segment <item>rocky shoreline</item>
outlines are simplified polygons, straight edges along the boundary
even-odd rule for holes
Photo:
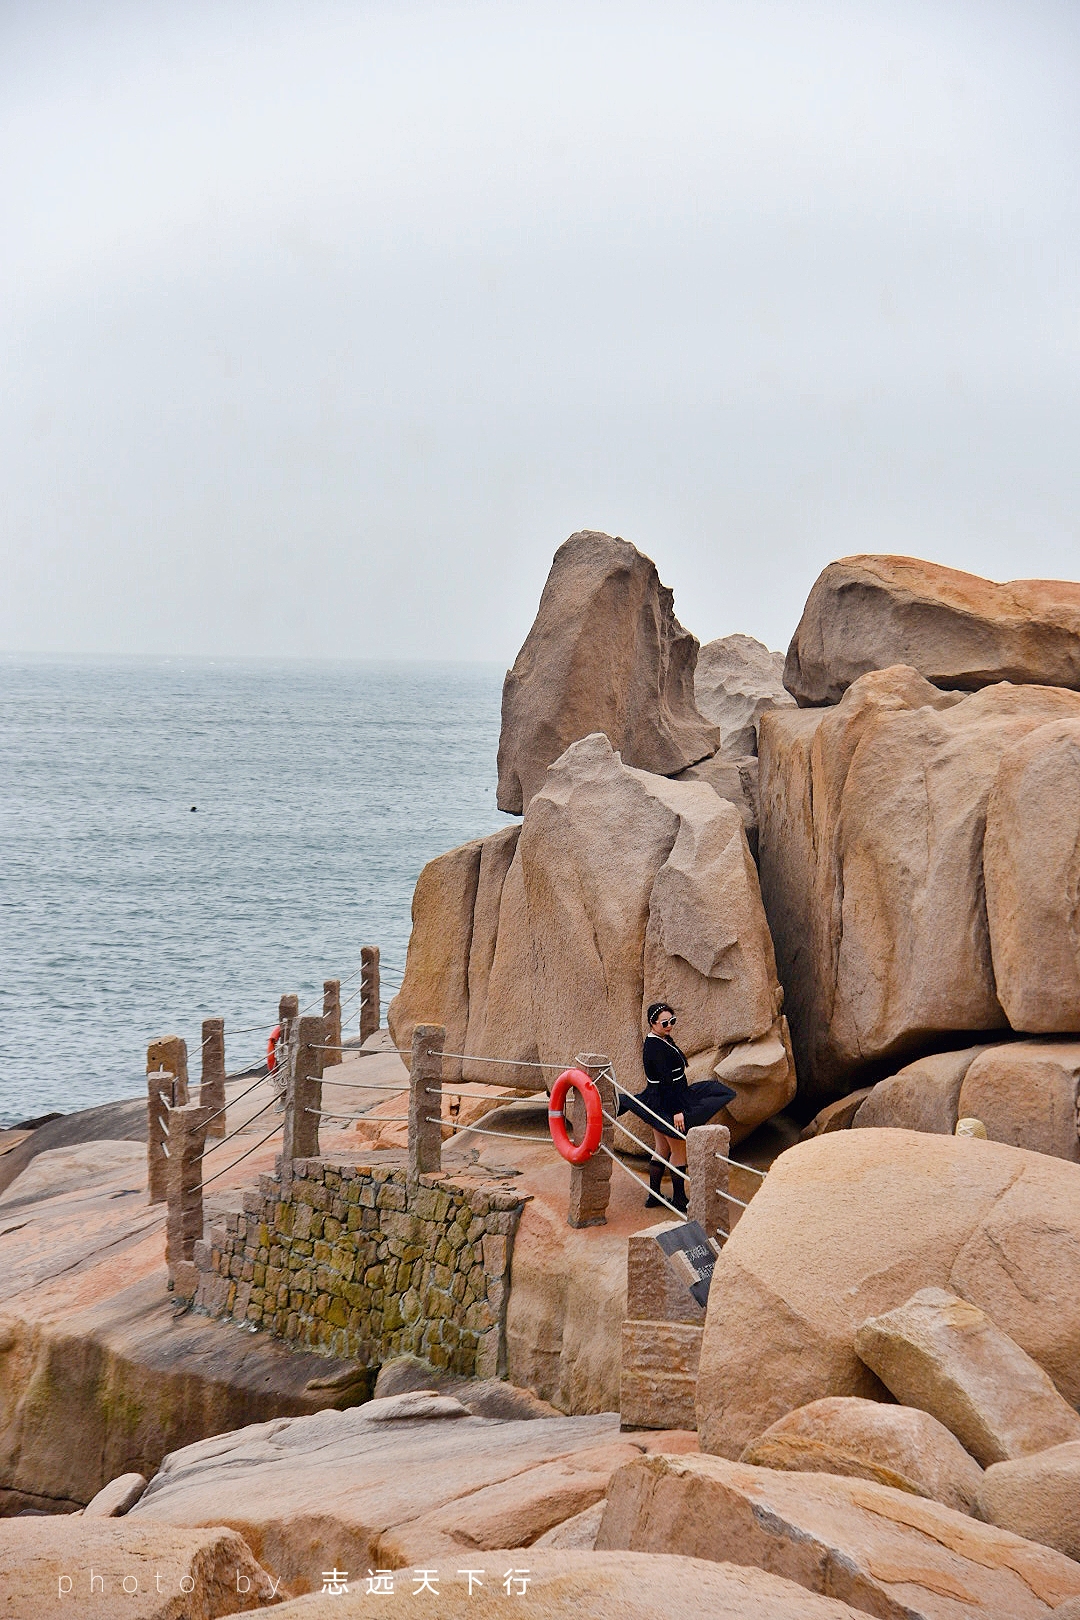
[[[815,583],[785,659],[741,635],[697,647],[651,561],[623,540],[584,531],[557,551],[536,619],[504,686],[498,804],[520,822],[432,860],[417,881],[405,977],[383,1031],[334,1069],[342,1118],[324,1120],[316,1158],[284,1166],[256,1123],[272,1091],[229,1089],[230,1137],[187,1295],[165,1289],[162,1206],[146,1204],[143,1103],[40,1125],[0,1157],[0,1616],[137,1614],[141,1620],[200,1620],[272,1606],[289,1615],[792,1616],[1015,1620],[1080,1617],[1080,584],[1038,581],[999,585],[913,559],[863,556],[832,563]],[[621,1085],[638,1090],[644,1006],[661,995],[674,1004],[691,1079],[720,1078],[736,1095],[713,1123],[731,1149],[706,1310],[664,1260],[639,1179],[652,1132],[619,1122],[603,1225],[567,1225],[567,1169],[547,1138],[545,1090],[561,1063],[601,1053]],[[442,1113],[441,1167],[418,1178],[400,1121],[412,1093],[402,1057],[419,1026],[444,1032]],[[694,1427],[670,1427],[672,1379],[678,1386]]]

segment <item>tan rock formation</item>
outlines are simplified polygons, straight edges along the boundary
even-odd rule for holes
[[[729,756],[718,753],[676,774],[671,779],[677,781],[704,781],[722,798],[732,803],[741,815],[750,850],[756,861],[758,854],[758,786],[759,772],[757,756]]]
[[[911,1407],[850,1397],[826,1397],[794,1411],[771,1426],[744,1450],[740,1461],[752,1465],[803,1472],[836,1474],[869,1480],[938,1501],[960,1512],[971,1513],[982,1481],[982,1469],[948,1429],[925,1411]]]
[[[1017,1041],[985,1050],[973,1060],[965,1075],[959,1096],[959,1114],[982,1120],[989,1138],[1080,1163],[1077,1104],[1080,1087],[1080,1040],[1066,1041]]]
[[[830,564],[815,581],[786,657],[784,685],[802,706],[836,703],[855,680],[870,671],[905,663],[939,687],[972,690],[1000,681],[1080,688],[1080,585],[1069,582],[1026,580],[1001,584],[914,558],[885,555],[856,555]]]
[[[988,803],[984,859],[987,906],[995,970],[1002,1004],[1013,1028],[1034,1034],[1080,1029],[1080,719],[1066,719],[1039,727],[1008,750],[1002,759]]]
[[[619,1435],[617,1414],[498,1423],[465,1415],[373,1422],[368,1406],[306,1419],[281,1419],[211,1439],[169,1456],[125,1522],[183,1525],[226,1524],[239,1531],[258,1556],[297,1593],[318,1588],[321,1565],[312,1558],[312,1547],[331,1549],[340,1569],[363,1570],[461,1559],[462,1551],[527,1545],[549,1529],[602,1498],[613,1470],[644,1451],[646,1442]]]
[[[1008,1028],[998,991],[1008,992],[995,972],[983,893],[983,836],[987,802],[1004,755],[1016,742],[1053,719],[1080,718],[1080,693],[1045,687],[996,685],[964,697],[940,691],[908,667],[865,674],[850,687],[837,707],[810,715],[780,710],[762,716],[760,736],[760,858],[762,893],[774,939],[803,1088],[818,1103],[851,1087],[863,1066],[955,1040],[958,1033]]]
[[[421,1022],[445,1024],[447,1050],[462,1053],[467,1030],[470,948],[484,840],[474,840],[429,861],[420,874],[413,894],[411,931],[402,988],[388,1008],[388,1026],[395,1045],[405,1052],[411,1047],[413,1028]],[[447,1059],[444,1064],[444,1079],[461,1078],[461,1061]]]
[[[470,1055],[522,1061],[522,1068],[466,1063],[465,1075],[539,1089],[554,1072],[525,1064],[562,1065],[583,1052],[606,1052],[621,1083],[636,1092],[645,1086],[640,1057],[644,1006],[661,994],[679,1009],[679,1037],[695,1080],[716,1073],[738,1091],[728,1120],[736,1138],[785,1105],[794,1092],[794,1069],[767,924],[739,813],[702,782],[677,782],[626,766],[604,736],[596,734],[571,745],[529,804],[515,850],[504,832],[429,864],[418,886],[405,984],[390,1011],[390,1027],[400,1044],[419,1015],[466,1032]],[[491,873],[485,887],[472,886],[483,899],[483,924],[475,924],[464,900],[473,873]],[[469,960],[467,1005],[463,977],[444,964]],[[444,863],[454,883],[427,877]],[[491,920],[497,888],[500,900],[493,950]]]
[[[977,1306],[937,1287],[923,1288],[894,1310],[866,1320],[855,1335],[855,1350],[899,1401],[929,1412],[945,1425],[983,1467],[1080,1438],[1080,1415],[1065,1401],[1043,1369]]]
[[[699,650],[694,683],[695,698],[700,714],[720,728],[722,752],[728,757],[757,755],[757,727],[761,714],[772,708],[794,706],[794,700],[783,686],[784,654],[771,650],[751,636],[737,633],[703,644]]]
[[[498,765],[498,807],[519,815],[542,784],[546,770],[575,740],[602,731],[630,765],[667,776],[713,753],[720,745],[719,729],[709,725],[695,706],[693,685],[698,643],[674,618],[672,592],[660,583],[654,564],[627,541],[587,530],[571,536],[556,552],[533,625],[504,683]]]
[[[863,1480],[750,1467],[713,1456],[643,1457],[620,1470],[611,1483],[596,1550],[670,1551],[758,1566],[886,1620],[1026,1619],[1045,1616],[1057,1603],[1080,1593],[1080,1566],[1056,1552],[984,1524],[938,1503]]]
[[[703,1449],[736,1457],[771,1424],[794,1409],[831,1394],[884,1398],[883,1385],[855,1353],[854,1336],[866,1317],[892,1310],[922,1287],[944,1287],[979,1306],[1041,1366],[1069,1402],[1080,1400],[1080,1374],[1075,1351],[1080,1323],[1080,1177],[1070,1163],[1000,1144],[902,1131],[855,1130],[826,1134],[791,1149],[778,1158],[717,1260],[706,1319],[698,1384],[698,1420]]]
[[[1058,1550],[1080,1562],[1080,1443],[1072,1441],[1017,1459],[997,1463],[986,1471],[978,1497],[976,1512],[981,1519]]]
[[[812,1595],[798,1585],[761,1570],[658,1554],[598,1554],[536,1546],[523,1555],[491,1553],[469,1560],[462,1552],[438,1571],[437,1597],[416,1590],[417,1582],[399,1572],[392,1595],[368,1595],[363,1582],[353,1584],[347,1596],[312,1596],[275,1611],[285,1620],[352,1620],[370,1616],[377,1620],[451,1620],[505,1620],[518,1609],[531,1620],[707,1620],[860,1620],[865,1612],[831,1598]],[[470,1584],[459,1568],[468,1561],[484,1567],[483,1584]],[[514,1580],[508,1593],[502,1577],[525,1565],[525,1594]]]
[[[109,1518],[122,1516],[130,1509],[143,1493],[148,1482],[145,1475],[137,1472],[130,1472],[117,1477],[99,1491],[82,1511],[85,1518]]]
[[[972,1063],[987,1048],[978,1046],[926,1056],[877,1083],[859,1106],[852,1123],[855,1128],[896,1128],[950,1135],[955,1129],[959,1115],[958,1104],[963,1081]]]
[[[122,1615],[133,1620],[209,1620],[279,1604],[289,1594],[276,1577],[258,1564],[240,1536],[223,1528],[179,1528],[157,1524],[137,1524],[129,1517],[89,1520],[70,1516],[0,1519],[0,1612],[9,1620],[80,1620],[91,1615]],[[97,1579],[91,1591],[91,1571]]]

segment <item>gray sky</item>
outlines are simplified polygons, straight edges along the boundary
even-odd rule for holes
[[[1080,9],[1075,3],[787,3],[417,4],[0,0],[0,649],[511,659],[528,628],[555,545],[580,526],[620,533],[654,556],[683,621],[703,639],[742,628],[784,648],[818,569],[857,549],[906,551],[995,576],[1080,577],[1080,293],[1077,286]]]

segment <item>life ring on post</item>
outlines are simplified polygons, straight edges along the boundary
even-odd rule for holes
[[[277,1065],[277,1044],[281,1038],[281,1025],[273,1026],[267,1042],[266,1053],[266,1059],[268,1074],[273,1075]]]
[[[558,1077],[550,1093],[548,1116],[551,1137],[560,1155],[573,1165],[582,1165],[594,1156],[600,1145],[603,1127],[602,1101],[598,1089],[586,1073],[579,1069],[568,1069]],[[567,1094],[573,1088],[585,1099],[586,1123],[582,1141],[574,1145],[569,1136],[563,1111]]]

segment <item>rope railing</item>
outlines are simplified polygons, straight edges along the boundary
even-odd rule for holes
[[[267,1143],[283,1126],[279,1123],[265,1136],[230,1164],[202,1183],[204,1189],[222,1176],[228,1174],[241,1162]]]
[[[690,1218],[687,1212],[679,1210],[659,1193],[654,1191],[609,1148],[605,1143],[601,1142],[600,1150],[606,1153],[611,1160],[621,1168],[634,1180],[637,1185],[648,1193],[673,1214],[683,1223],[688,1223]]]
[[[538,1136],[527,1136],[523,1134],[500,1131],[471,1124],[457,1122],[441,1117],[428,1117],[428,1123],[436,1123],[448,1128],[454,1133],[473,1132],[503,1139],[526,1142],[534,1144],[545,1139]]]
[[[222,1138],[214,1142],[212,1146],[204,1150],[204,1157],[218,1150],[232,1140],[243,1131],[247,1130],[253,1121],[261,1116],[278,1102],[279,1098],[275,1095],[254,1114],[250,1116],[244,1123]]]

